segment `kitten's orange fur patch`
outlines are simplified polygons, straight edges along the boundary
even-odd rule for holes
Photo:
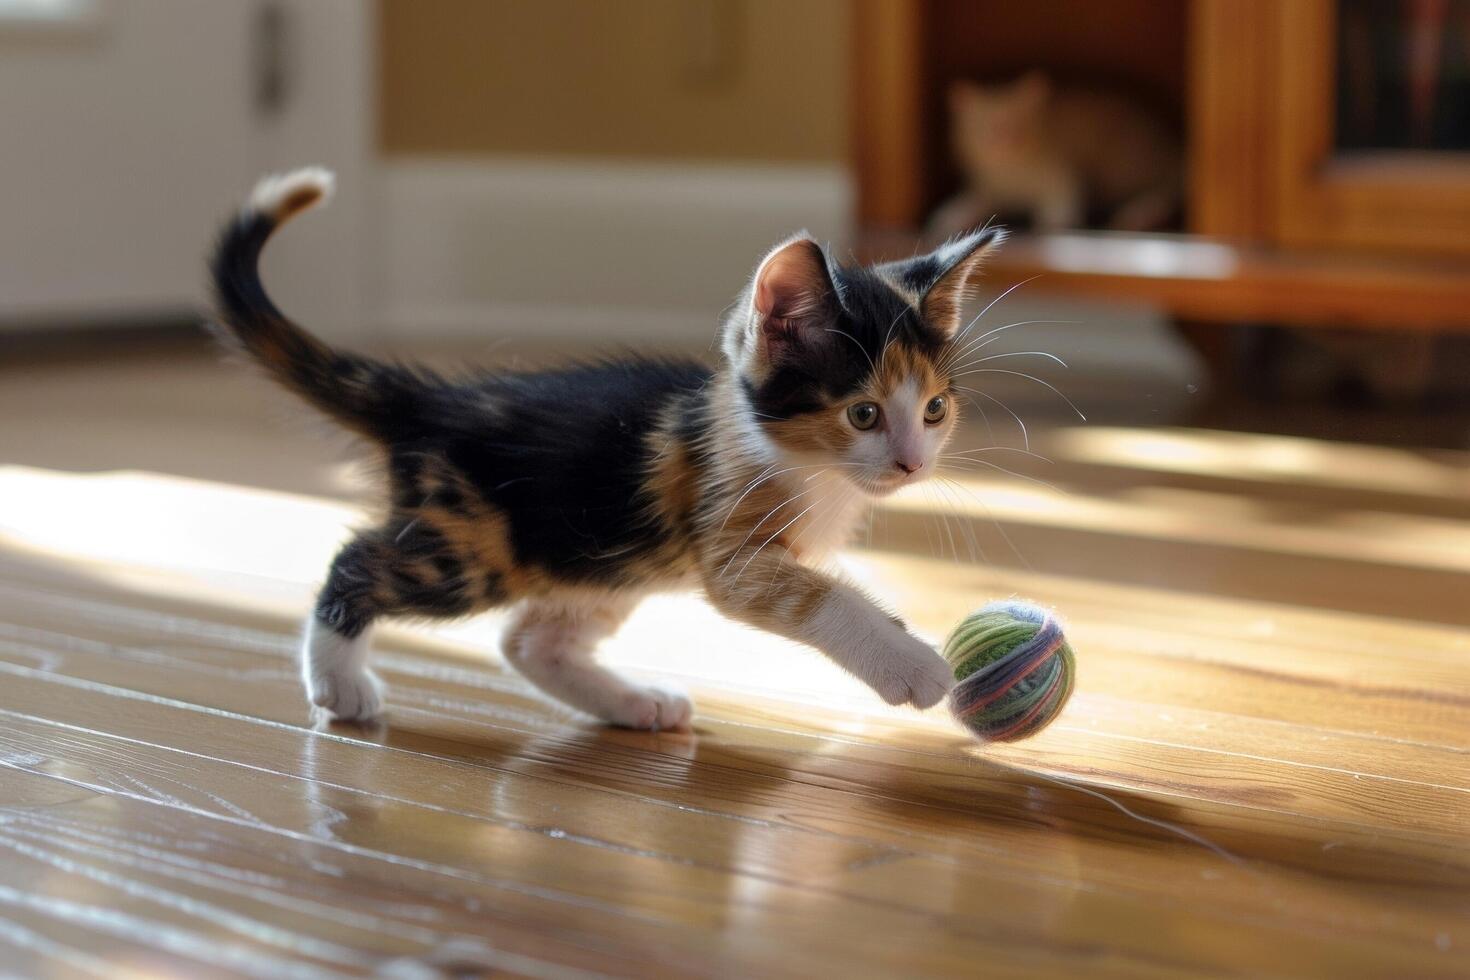
[[[282,200],[273,217],[279,223],[283,222],[298,213],[318,203],[323,198],[323,191],[320,187],[308,185],[295,190]]]

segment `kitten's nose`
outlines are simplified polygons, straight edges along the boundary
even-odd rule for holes
[[[895,466],[907,475],[911,475],[921,469],[922,463],[910,463],[900,459],[895,461]]]

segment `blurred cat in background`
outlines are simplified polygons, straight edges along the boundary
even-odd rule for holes
[[[1011,83],[985,86],[965,81],[956,82],[948,93],[952,146],[966,183],[965,189],[936,213],[930,230],[948,237],[996,217],[1029,218],[1035,230],[1050,231],[1094,225],[1118,230],[1145,231],[1167,227],[1177,216],[1183,192],[1183,154],[1179,139],[1148,111],[1122,97],[1095,90],[1055,85],[1042,73],[1032,72]]]

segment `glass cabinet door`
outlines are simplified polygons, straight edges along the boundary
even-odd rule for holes
[[[1285,243],[1470,254],[1470,0],[1293,0],[1279,5],[1276,195],[1279,238]]]

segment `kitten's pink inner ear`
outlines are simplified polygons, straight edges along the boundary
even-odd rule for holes
[[[921,312],[925,320],[946,337],[952,336],[959,328],[964,305],[976,285],[984,259],[1004,239],[1002,233],[990,237],[952,265],[944,275],[928,289],[921,300]]]
[[[818,245],[810,239],[798,238],[777,248],[765,259],[757,273],[753,300],[757,312],[764,318],[787,319],[806,316],[822,308],[831,288],[826,271],[825,259]]]

